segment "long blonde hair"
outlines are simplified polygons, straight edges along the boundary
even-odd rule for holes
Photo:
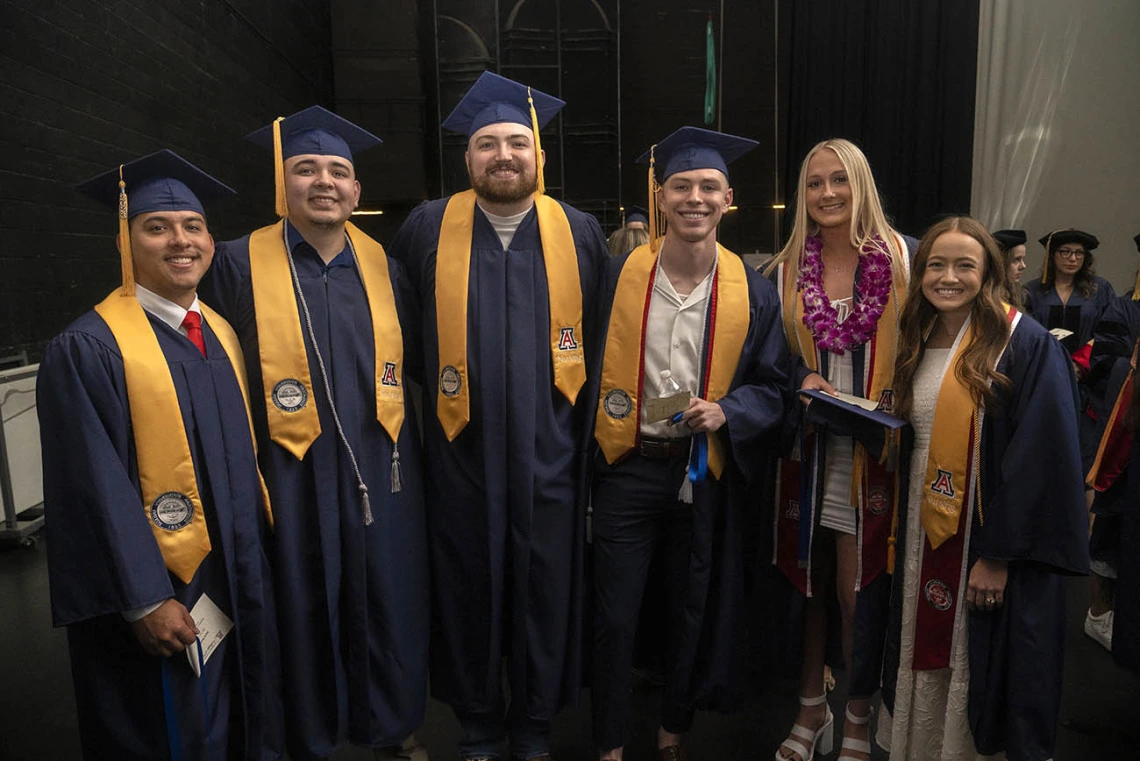
[[[851,246],[859,251],[876,236],[882,239],[891,258],[895,283],[904,283],[906,275],[905,252],[900,249],[896,232],[889,223],[883,210],[879,194],[868,162],[862,151],[853,143],[844,139],[829,139],[819,143],[810,150],[801,165],[796,194],[794,226],[787,244],[769,263],[765,272],[770,273],[781,264],[786,264],[787,277],[799,278],[803,251],[807,237],[815,232],[815,226],[807,211],[805,201],[808,166],[813,156],[821,150],[828,149],[837,155],[847,172],[852,195],[852,210],[849,235]]]
[[[896,414],[906,417],[910,414],[913,403],[913,381],[925,351],[925,338],[938,313],[922,291],[922,284],[925,270],[933,245],[942,234],[955,231],[969,236],[979,243],[984,252],[985,268],[980,289],[971,306],[970,317],[974,330],[974,340],[962,352],[954,371],[959,381],[968,387],[974,403],[980,405],[993,401],[997,396],[996,386],[1006,390],[1011,385],[1008,377],[996,371],[996,365],[1009,339],[1011,330],[1008,316],[1001,302],[1005,294],[1006,270],[1000,247],[983,225],[972,218],[963,216],[944,219],[932,227],[922,239],[914,261],[910,289],[901,319],[902,335],[896,359],[894,378],[896,397]]]

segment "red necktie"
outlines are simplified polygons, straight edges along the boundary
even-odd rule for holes
[[[188,311],[182,323],[182,327],[186,329],[189,340],[197,347],[204,357],[206,356],[206,351],[203,333],[201,326],[201,316],[198,312],[192,311]]]

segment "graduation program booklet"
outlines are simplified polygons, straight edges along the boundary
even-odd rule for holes
[[[199,632],[198,639],[201,644],[202,656],[201,660],[203,666],[233,627],[233,623],[207,595],[203,594],[190,612]],[[196,676],[201,678],[201,668],[199,663],[197,643],[186,648],[187,657]]]
[[[848,394],[837,393],[833,395],[816,389],[798,391],[802,395],[826,405],[826,410],[813,410],[811,405],[808,409],[809,418],[833,422],[836,415],[850,419],[852,427],[870,423],[882,426],[889,430],[894,430],[910,425],[906,420],[879,409],[876,401]]]

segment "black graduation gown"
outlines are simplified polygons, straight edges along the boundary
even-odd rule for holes
[[[1092,338],[1098,321],[1108,306],[1115,298],[1114,289],[1108,281],[1099,277],[1093,277],[1097,288],[1088,298],[1084,297],[1077,288],[1071,293],[1066,308],[1079,308],[1079,328],[1075,339],[1070,339],[1074,350],[1084,345]],[[1051,308],[1063,306],[1054,287],[1042,285],[1039,278],[1033,278],[1026,287],[1025,313],[1035,319],[1039,324],[1048,328]]]
[[[718,434],[727,456],[720,480],[709,474],[703,482],[693,484],[690,572],[685,603],[685,629],[681,634],[674,674],[693,708],[727,711],[734,710],[741,696],[745,642],[744,595],[748,583],[745,542],[750,524],[761,507],[762,491],[770,461],[779,455],[779,430],[789,399],[789,352],[782,324],[780,300],[772,283],[750,267],[745,266],[749,294],[749,326],[738,365],[728,393],[719,401],[727,422]],[[599,321],[603,338],[590,349],[594,366],[600,370],[616,287],[628,255],[609,260]],[[600,378],[596,373],[589,383],[591,443],[593,457],[605,458],[592,436],[600,389]]]
[[[435,263],[446,198],[424,203],[412,211],[389,248],[390,255],[404,262],[423,303],[423,336],[425,379],[425,451],[433,475],[427,486],[431,562],[433,574],[432,693],[461,713],[490,713],[502,706],[501,658],[508,657],[513,700],[525,700],[526,715],[535,720],[552,719],[563,705],[575,700],[579,689],[585,496],[584,457],[586,423],[594,408],[584,385],[573,406],[553,384],[547,279],[535,209],[522,220],[507,251],[481,210],[475,210],[468,295],[467,342],[471,422],[449,443],[436,413],[439,367],[435,291]],[[608,249],[596,219],[563,204],[576,245],[583,304],[583,346],[590,357],[597,284]]]
[[[249,262],[249,237],[220,243],[199,295],[227,318],[239,336],[245,356],[261,463],[275,511],[275,576],[283,667],[289,752],[296,759],[324,758],[346,741],[370,747],[398,745],[422,723],[426,706],[428,601],[421,453],[410,394],[405,393],[405,421],[398,440],[403,479],[401,492],[390,492],[392,442],[376,418],[373,324],[365,292],[347,248],[326,267],[313,248],[290,228],[295,264],[344,433],[352,447],[370,498],[375,523],[365,527],[357,480],[333,422],[316,356],[298,306],[322,432],[301,461],[269,439]],[[412,294],[402,268],[389,258],[388,266],[404,336],[405,366],[410,373],[418,366]]]
[[[49,343],[38,371],[37,394],[43,456],[44,497],[53,623],[67,628],[84,758],[150,761],[169,758],[168,722],[164,719],[163,668],[167,671],[183,758],[271,760],[282,756],[278,658],[270,570],[261,540],[265,522],[243,398],[229,359],[208,324],[203,323],[208,359],[187,339],[156,318],[149,317],[171,370],[183,420],[189,442],[212,547],[188,585],[167,571],[141,500],[122,358],[108,325],[92,310]],[[196,679],[183,653],[167,659],[146,654],[121,614],[173,597],[190,609],[206,593],[235,624],[206,664],[203,681]],[[203,682],[211,718],[203,720]]]
[[[1006,752],[1011,761],[1043,761],[1052,757],[1061,696],[1065,622],[1064,575],[1088,574],[1087,519],[1083,491],[1083,478],[1076,432],[1077,392],[1068,356],[1058,342],[1036,323],[1022,318],[997,369],[1011,380],[1011,387],[985,415],[982,434],[981,468],[982,522],[976,514],[970,529],[969,563],[981,557],[1008,561],[1008,576],[1004,605],[995,612],[963,610],[968,617],[969,723],[979,754]],[[883,673],[885,704],[893,710],[899,665],[904,573],[893,576],[890,622]],[[919,517],[908,514],[906,498],[900,500],[898,536],[905,538],[907,522]],[[900,463],[900,495],[908,494],[909,450]],[[905,541],[898,541],[896,568],[905,568]]]
[[[1140,443],[1135,436],[1133,440],[1131,457],[1126,475],[1128,488],[1121,512],[1120,541],[1123,550],[1120,554],[1118,573],[1114,594],[1113,654],[1118,663],[1140,674]]]

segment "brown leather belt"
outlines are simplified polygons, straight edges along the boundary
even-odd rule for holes
[[[639,445],[639,452],[641,456],[651,459],[671,459],[689,457],[691,437],[661,438],[641,437]]]

